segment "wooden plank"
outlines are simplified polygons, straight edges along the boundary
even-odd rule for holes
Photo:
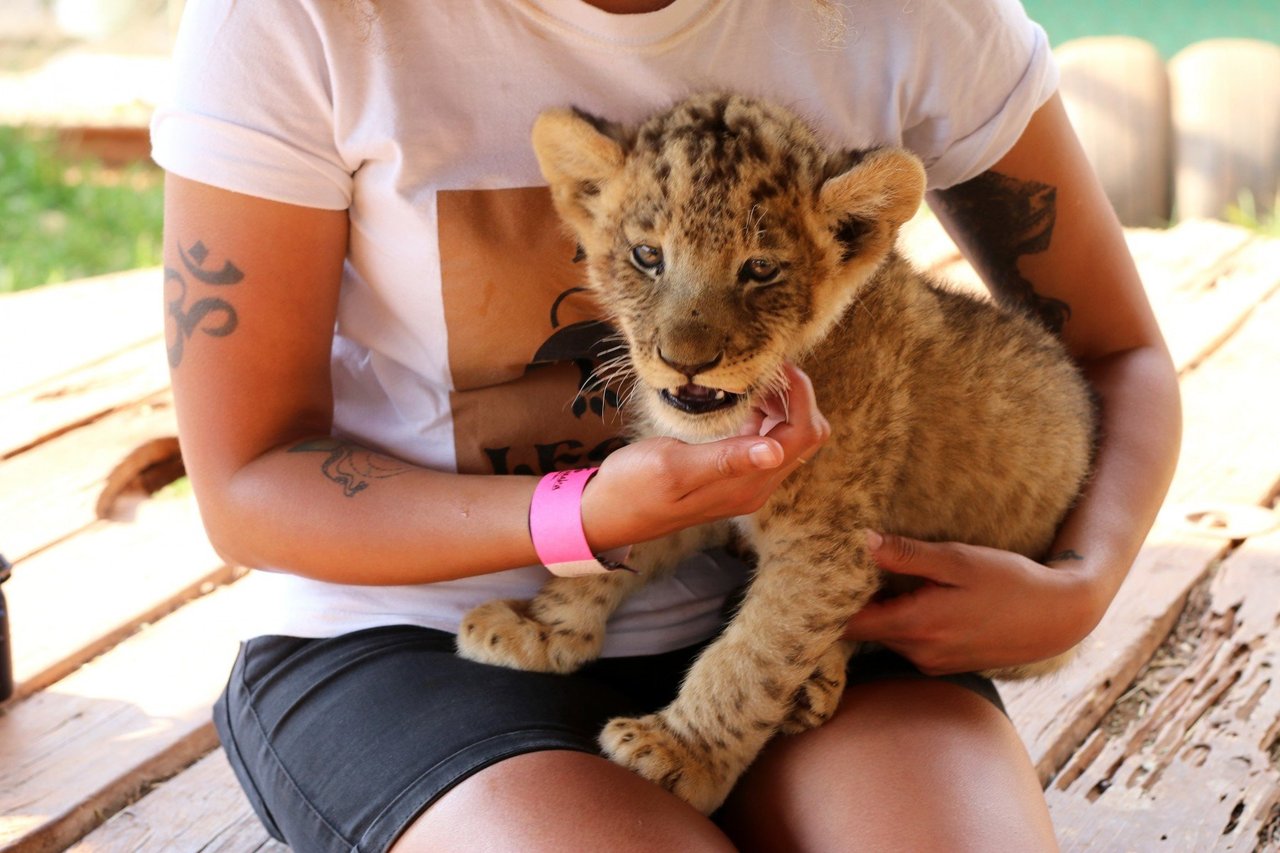
[[[1196,302],[1198,297],[1213,290],[1234,256],[1252,242],[1272,245],[1263,248],[1259,257],[1245,260],[1241,272],[1256,274],[1266,269],[1275,250],[1275,241],[1256,240],[1248,230],[1214,220],[1187,220],[1167,230],[1126,229],[1125,237],[1143,283],[1163,328],[1180,328],[1187,323],[1187,336],[1194,341],[1195,313],[1183,311],[1183,306]],[[980,277],[962,255],[935,216],[925,207],[903,227],[899,239],[899,249],[921,267],[965,290],[982,293],[986,290]],[[1246,304],[1258,301],[1266,289],[1232,283],[1227,304],[1235,297]],[[1209,317],[1210,327],[1230,329],[1238,324],[1238,316],[1234,324]],[[1176,362],[1181,365],[1193,360],[1175,345]],[[1210,304],[1210,310],[1217,308],[1216,298]],[[1221,310],[1230,312],[1225,304]]]
[[[217,750],[114,816],[69,849],[70,853],[101,853],[127,850],[135,853],[287,853],[288,848],[268,836],[242,792],[222,751]]]
[[[0,459],[5,459],[74,428],[87,424],[106,414],[148,398],[166,389],[169,384],[167,360],[163,340],[157,337],[122,351],[98,363],[28,387],[0,398]]]
[[[1207,274],[1190,278],[1155,304],[1158,319],[1165,334],[1175,363],[1181,371],[1190,368],[1205,358],[1234,332],[1255,307],[1280,288],[1280,240],[1258,238],[1250,240],[1210,269]]]
[[[97,522],[78,534],[17,564],[5,589],[9,613],[15,684],[14,701],[52,684],[141,628],[218,585],[229,583],[238,576],[238,570],[225,564],[208,543],[193,498],[143,500],[129,520]]]
[[[1180,290],[1197,287],[1202,280],[1213,277],[1220,265],[1252,239],[1253,235],[1246,229],[1216,220],[1193,219],[1182,221],[1169,230],[1134,229],[1126,232],[1126,240],[1150,299],[1156,305]]]
[[[1145,711],[1118,731],[1099,728],[1050,788],[1048,795],[1065,850],[1148,850],[1167,845],[1186,850],[1252,851],[1259,845],[1259,835],[1280,805],[1280,684],[1274,683],[1280,660],[1280,532],[1248,540],[1222,564],[1210,586],[1208,606],[1186,646],[1165,663],[1176,671],[1163,673],[1163,686]]]
[[[921,269],[933,269],[954,261],[962,256],[958,248],[947,233],[938,219],[926,205],[922,205],[917,214],[900,228],[897,246],[899,251]]]
[[[1002,688],[1012,716],[1030,750],[1043,781],[1052,777],[1147,661],[1176,618],[1190,589],[1205,575],[1212,561],[1226,548],[1223,540],[1203,540],[1190,533],[1190,525],[1181,529],[1164,526],[1154,530],[1107,615],[1084,647],[1079,660],[1053,677],[1037,682],[1008,684]],[[1280,475],[1280,399],[1261,390],[1275,387],[1276,365],[1280,363],[1280,295],[1273,295],[1249,317],[1239,331],[1204,363],[1183,378],[1184,432],[1182,455],[1168,503],[1188,507],[1230,504],[1255,505],[1269,499]]]
[[[5,368],[0,374],[0,397],[83,368],[143,342],[164,337],[161,269],[146,268],[0,295],[0,362]]]
[[[176,438],[177,430],[170,394],[166,392],[47,442],[0,463],[0,550],[14,563],[94,523],[99,496],[112,471],[136,448],[157,438]]]
[[[0,718],[0,851],[50,851],[64,849],[159,780],[169,777],[216,747],[209,710],[225,682],[238,645],[232,624],[247,601],[239,585],[234,584],[191,603],[124,642],[61,681],[11,707]]]

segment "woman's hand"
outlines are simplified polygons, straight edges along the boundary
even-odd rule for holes
[[[981,670],[1033,662],[1067,651],[1084,638],[1100,621],[1110,597],[1073,551],[1045,566],[1015,553],[958,543],[932,543],[886,534],[871,554],[883,571],[920,578],[924,585],[897,597],[871,603],[849,621],[846,639],[877,642],[910,659],[923,673],[935,675]]]
[[[780,483],[819,448],[831,433],[829,425],[818,409],[810,379],[792,364],[783,368],[790,385],[786,400],[776,397],[761,402],[762,410],[755,412],[739,436],[702,444],[690,444],[669,438],[648,438],[614,452],[605,460],[583,494],[582,517],[589,544],[597,551],[649,540],[701,523],[752,513],[761,507]]]

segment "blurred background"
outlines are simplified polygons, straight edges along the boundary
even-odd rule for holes
[[[1280,161],[1280,0],[1170,0],[1159,5],[1120,0],[1025,0],[1029,13],[1045,25],[1062,62],[1064,98],[1097,170],[1126,226],[1163,227],[1189,216],[1222,218],[1265,233],[1280,234],[1275,212]],[[183,0],[0,0],[0,294],[160,262],[161,177],[149,161],[146,128],[153,106],[163,97],[168,78],[167,57]]]
[[[163,98],[168,79],[168,58],[180,2],[165,0],[0,0],[0,295],[56,282],[161,263],[162,175],[149,161],[146,129],[153,106]]]

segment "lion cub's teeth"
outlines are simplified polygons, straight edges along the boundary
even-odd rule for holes
[[[726,392],[722,389],[718,389],[716,392],[715,397],[716,400],[722,400],[726,397]]]

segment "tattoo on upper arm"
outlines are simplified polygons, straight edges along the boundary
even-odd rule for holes
[[[225,287],[238,284],[244,277],[244,273],[228,260],[218,269],[210,270],[203,267],[210,253],[200,240],[185,250],[179,242],[177,247],[182,269],[166,267],[164,271],[166,285],[176,284],[176,295],[167,302],[167,315],[174,320],[175,328],[173,340],[167,344],[169,365],[176,369],[182,361],[186,343],[198,329],[207,335],[223,338],[232,333],[238,325],[238,316],[233,306],[220,296],[209,296],[198,299],[189,308],[185,305],[188,294],[188,277],[208,286]]]
[[[289,453],[326,453],[326,458],[321,464],[321,471],[327,479],[341,486],[346,497],[353,497],[368,487],[372,480],[391,478],[412,470],[412,466],[399,460],[335,438],[320,438],[304,441],[289,449]]]
[[[969,255],[997,299],[1005,305],[1022,310],[1038,320],[1053,333],[1060,334],[1071,313],[1069,305],[1061,300],[1036,294],[1032,284],[1017,268],[1022,256],[1044,252],[1049,247],[1056,220],[1056,188],[1039,182],[1019,179],[988,171],[964,183],[934,194],[935,201],[964,233]]]

